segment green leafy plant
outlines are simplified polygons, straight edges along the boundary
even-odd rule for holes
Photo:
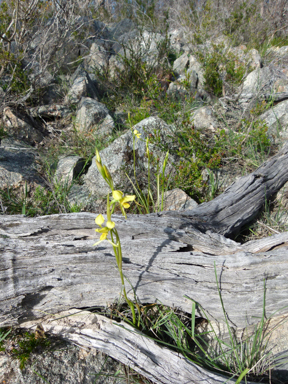
[[[2,211],[2,213],[18,214],[19,213],[26,214],[27,198],[28,198],[27,183],[25,183],[24,189],[22,193],[18,193],[14,192],[11,188],[7,187],[7,189],[0,190],[0,200]]]
[[[8,187],[4,190],[0,190],[0,205],[1,203],[3,213],[16,214],[21,214],[29,216],[44,215],[71,212],[77,212],[81,211],[81,205],[76,205],[70,204],[67,198],[71,186],[53,181],[49,183],[48,188],[37,186],[34,192],[29,192],[28,190],[27,183],[25,183],[22,193],[17,192]]]
[[[46,348],[50,347],[50,340],[46,338],[46,336],[39,338],[36,333],[25,332],[21,337],[21,335],[17,336],[17,346],[12,349],[12,356],[18,359],[20,363],[20,370],[24,369],[25,365],[29,359],[32,353],[39,351],[41,351]]]
[[[195,52],[203,66],[204,72],[204,86],[207,91],[212,93],[218,97],[222,96],[225,83],[228,83],[232,88],[237,86],[242,82],[243,78],[247,71],[245,64],[240,62],[236,55],[231,52],[227,53],[225,47],[224,43],[216,45],[212,43],[212,52],[204,53],[206,52]]]

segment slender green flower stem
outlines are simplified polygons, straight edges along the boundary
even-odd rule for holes
[[[114,240],[113,235],[114,234],[116,238],[116,242],[117,246],[113,246],[113,248],[118,268],[121,280],[121,281],[123,292],[125,299],[131,310],[133,319],[133,323],[135,326],[136,322],[136,318],[134,305],[132,301],[128,298],[126,291],[124,277],[122,269],[122,252],[120,239],[118,233],[116,229],[111,230],[111,239],[114,244]]]
[[[148,189],[147,204],[148,208],[149,206],[149,201],[150,193],[152,196],[150,185],[151,187],[151,181],[150,164],[150,160],[149,143],[148,139],[147,137],[146,146],[146,151],[148,159]],[[153,202],[153,199],[152,200]]]
[[[157,181],[157,195],[156,208],[157,212],[160,211],[160,175],[158,172],[156,177]]]
[[[136,135],[132,134],[133,138],[133,159],[134,165],[133,163],[134,173],[135,182],[139,191],[141,190],[139,185],[138,182],[136,174],[136,160],[135,143],[135,136]]]

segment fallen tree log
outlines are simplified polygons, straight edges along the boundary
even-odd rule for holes
[[[71,311],[62,312],[55,316],[47,316],[41,320],[41,324],[45,329],[45,331],[63,338],[83,347],[94,348],[107,354],[138,372],[155,383],[164,384],[177,384],[184,383],[197,384],[201,383],[210,384],[220,384],[224,383],[229,384],[235,383],[235,378],[230,380],[225,376],[218,373],[210,372],[203,368],[193,363],[179,354],[168,349],[160,346],[150,339],[144,336],[126,323],[118,323],[100,315],[97,315],[86,311],[70,310]],[[22,326],[31,330],[35,330],[36,326],[35,322],[31,322],[23,323]]]
[[[274,156],[265,162],[256,170],[250,174],[240,178],[233,183],[220,195],[208,203],[204,203],[192,210],[181,214],[182,217],[187,217],[198,228],[203,231],[210,230],[221,234],[225,236],[231,236],[237,234],[242,228],[245,225],[255,218],[266,201],[270,199],[288,180],[288,141],[282,149]],[[171,215],[177,215],[174,211]]]
[[[263,309],[264,281],[266,291],[266,315],[270,316],[279,309],[279,314],[287,315],[288,297],[288,286],[287,279],[288,267],[287,254],[288,232],[242,245],[224,236],[235,233],[258,213],[267,198],[271,197],[288,179],[287,166],[287,144],[279,153],[250,175],[238,180],[219,197],[186,213],[174,213],[168,212],[143,216],[132,215],[126,220],[115,214],[114,218],[121,240],[123,255],[123,272],[131,284],[129,295],[133,299],[133,290],[141,303],[157,302],[191,312],[191,299],[198,303],[197,314],[202,317],[202,307],[210,318],[224,322],[224,316],[216,283],[216,271],[224,304],[232,325],[240,328],[254,323],[261,317]],[[118,298],[121,286],[113,252],[109,243],[102,242],[97,248],[93,246],[95,239],[95,213],[74,213],[30,218],[20,215],[0,216],[0,326],[25,324],[36,319],[42,319],[46,313],[54,314],[74,308],[87,308],[95,306],[105,306]],[[207,383],[220,382],[208,379]]]
[[[287,282],[288,264],[287,254],[288,232],[242,245],[220,235],[209,233],[205,234],[189,226],[189,231],[184,229],[178,230],[173,229],[170,218],[150,215],[130,217],[127,221],[119,216],[114,217],[122,243],[124,274],[129,280],[139,300],[143,303],[160,302],[171,307],[176,306],[187,312],[191,311],[191,301],[186,296],[196,301],[212,316],[219,320],[224,319],[215,279],[214,262],[220,283],[222,296],[231,321],[238,327],[251,323],[253,316],[261,317],[263,304],[264,278],[267,290],[266,311],[268,316],[276,310],[275,303],[281,307],[288,304],[288,286]],[[44,313],[55,313],[75,307],[80,308],[96,306],[105,306],[119,297],[121,285],[112,248],[109,243],[101,243],[97,248],[93,246],[95,239],[95,215],[91,213],[79,213],[30,218],[19,216],[3,216],[6,235],[1,238],[0,245],[2,253],[0,264],[1,273],[0,306],[1,311],[0,316],[1,325],[17,324],[35,318],[41,318]],[[173,226],[179,227],[182,221],[173,217]],[[130,288],[131,299],[134,294]],[[266,252],[259,252],[263,247]]]

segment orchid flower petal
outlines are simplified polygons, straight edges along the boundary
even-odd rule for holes
[[[128,196],[124,196],[121,200],[122,205],[123,204],[127,202],[134,201],[136,197],[135,195],[126,195]]]
[[[118,190],[114,190],[112,193],[112,195],[114,199],[114,200],[119,201],[121,200],[123,196],[123,192]]]
[[[103,224],[105,220],[102,214],[100,214],[96,217],[95,222],[98,226],[102,226],[102,224]]]
[[[113,229],[115,227],[115,223],[111,221],[107,221],[107,225],[106,223],[108,229]]]
[[[101,241],[106,240],[108,233],[106,232],[104,233],[102,233],[100,237],[100,239]]]

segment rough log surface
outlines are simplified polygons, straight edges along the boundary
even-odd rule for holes
[[[237,234],[241,229],[245,225],[255,217],[267,199],[268,201],[288,180],[288,141],[276,155],[265,162],[256,170],[252,173],[237,180],[220,195],[210,202],[202,204],[190,211],[181,212],[181,216],[189,218],[191,223],[201,230],[207,231],[208,229],[226,236],[231,236]],[[169,215],[179,215],[179,213],[174,213],[170,212]],[[167,216],[167,213],[162,214]]]
[[[230,379],[217,373],[212,373],[197,365],[177,353],[162,347],[125,323],[118,323],[99,315],[84,311],[71,310],[69,311],[60,313],[56,316],[50,316],[43,318],[41,324],[46,332],[62,337],[84,347],[91,347],[101,351],[122,362],[156,383],[163,384],[180,384],[184,383],[195,384],[220,384],[224,383],[231,384],[236,382],[236,379]],[[22,324],[25,328],[29,328],[34,331],[36,327],[35,321]]]
[[[144,303],[159,301],[166,305],[179,307],[187,312],[191,312],[191,301],[186,296],[196,301],[212,316],[219,320],[224,319],[216,284],[214,268],[215,263],[223,299],[231,321],[240,328],[254,321],[252,316],[261,316],[263,303],[264,279],[266,279],[267,298],[266,307],[267,316],[271,315],[274,311],[288,304],[288,263],[287,254],[288,232],[268,238],[241,245],[218,234],[202,233],[189,224],[186,219],[149,215],[147,216],[132,216],[125,220],[119,216],[114,217],[122,241],[124,273],[131,283],[139,300]],[[102,242],[97,248],[93,246],[96,238],[95,229],[95,213],[77,213],[30,218],[19,216],[2,216],[0,247],[2,254],[0,261],[0,325],[16,324],[35,318],[41,318],[44,313],[54,313],[72,308],[80,308],[96,306],[105,306],[118,298],[121,287],[119,276],[111,245],[107,242]],[[201,315],[200,306],[197,313]]]

